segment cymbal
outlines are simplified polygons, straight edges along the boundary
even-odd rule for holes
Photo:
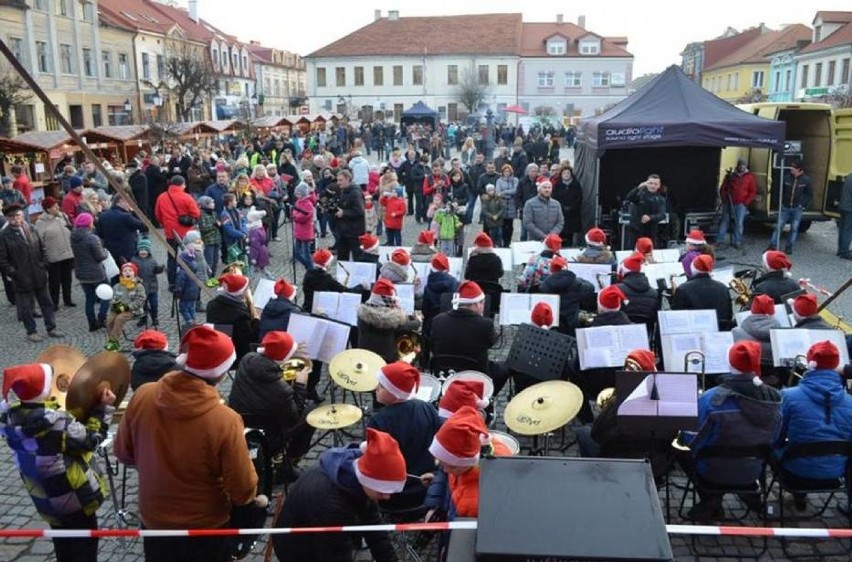
[[[333,357],[329,365],[329,373],[334,382],[344,389],[356,392],[367,392],[375,390],[378,385],[377,373],[386,363],[378,354],[364,349],[350,349],[342,352]]]
[[[346,428],[360,421],[363,415],[361,409],[354,405],[350,404],[331,404],[318,407],[311,411],[306,418],[308,425],[317,429],[324,430],[332,430]]]
[[[105,351],[95,355],[86,361],[73,377],[68,391],[66,403],[68,412],[80,421],[85,421],[99,403],[104,388],[110,388],[116,397],[115,404],[120,405],[129,388],[130,380],[130,364],[124,355],[116,352]]]
[[[66,397],[71,381],[75,374],[86,361],[86,357],[80,350],[68,345],[53,345],[41,352],[36,359],[36,362],[50,364],[53,369],[53,376],[51,382],[51,396],[59,403],[60,409],[65,409]]]
[[[516,433],[523,435],[538,435],[555,430],[563,426],[576,416],[580,409],[583,399],[582,391],[575,385],[569,382],[556,380],[538,383],[528,388],[516,395],[506,407],[504,414],[504,419],[507,427]]]

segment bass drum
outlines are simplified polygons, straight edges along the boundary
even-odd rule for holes
[[[258,484],[257,495],[263,494],[271,498],[274,477],[272,467],[272,462],[267,437],[261,429],[244,428],[244,433],[250,457],[258,478]],[[235,528],[261,528],[265,527],[267,512],[265,508],[261,508],[252,503],[245,506],[232,507],[230,527]],[[259,535],[239,535],[234,537],[232,559],[237,560],[245,559],[251,553]]]

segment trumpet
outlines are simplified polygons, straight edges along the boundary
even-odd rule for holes
[[[407,332],[397,337],[396,342],[396,347],[399,360],[411,364],[421,350],[421,336],[416,332]]]
[[[743,311],[747,308],[753,297],[752,289],[740,278],[734,276],[729,282],[729,287],[736,295],[734,301]]]
[[[349,287],[350,273],[346,267],[340,262],[337,263],[337,264],[339,268],[343,271],[345,275],[342,284],[347,287]]]
[[[615,393],[615,387],[607,387],[600,391],[597,396],[596,401],[597,406],[602,410],[608,407],[616,398]]]
[[[289,359],[281,364],[282,380],[290,384],[294,383],[297,373],[305,369],[312,369],[313,365],[312,361],[307,358],[292,357],[294,358]]]

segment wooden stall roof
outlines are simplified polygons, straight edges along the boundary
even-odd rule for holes
[[[150,127],[146,125],[126,125],[122,126],[105,126],[89,129],[84,133],[88,141],[99,142],[124,142],[136,140],[144,137],[148,134]]]
[[[19,154],[33,152],[42,152],[44,149],[38,146],[18,141],[8,138],[0,137],[0,152],[7,154]]]
[[[296,122],[285,116],[263,116],[253,121],[254,126],[260,128],[272,128],[284,126],[291,126]]]
[[[60,148],[65,145],[70,145],[77,146],[73,139],[62,129],[57,131],[32,131],[16,136],[12,140],[35,146],[44,151],[49,151],[56,148]],[[79,130],[77,132],[80,136],[85,136],[85,131]]]
[[[218,130],[210,126],[206,122],[199,121],[189,122],[175,123],[166,127],[171,132],[181,137],[190,136],[197,134],[217,134]]]
[[[230,132],[244,129],[245,125],[242,121],[235,119],[231,119],[233,120],[205,121],[204,124],[213,129],[218,133]]]
[[[311,116],[307,115],[289,115],[284,117],[289,120],[293,124],[302,123],[310,125],[312,122]]]

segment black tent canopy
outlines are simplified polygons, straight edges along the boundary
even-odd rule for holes
[[[403,125],[406,125],[414,123],[422,123],[431,125],[434,129],[438,116],[438,112],[432,109],[421,100],[416,103],[410,108],[402,113],[402,117],[401,121]]]
[[[705,90],[688,78],[679,67],[673,65],[632,95],[602,114],[581,121],[575,149],[575,166],[583,187],[585,227],[595,222],[598,204],[611,209],[617,199],[651,173],[659,173],[682,211],[715,206],[721,148],[727,146],[742,146],[774,149],[783,147],[786,123],[762,118],[741,110]]]

